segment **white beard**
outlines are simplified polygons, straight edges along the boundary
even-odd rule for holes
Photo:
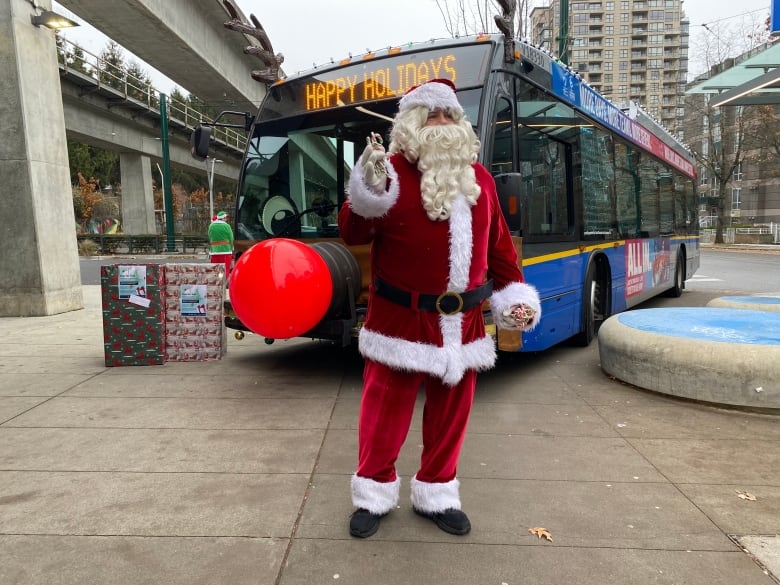
[[[421,187],[423,206],[431,220],[440,221],[449,219],[453,200],[461,193],[465,196],[470,205],[475,204],[480,192],[472,165],[476,158],[472,146],[473,142],[463,127],[455,124],[427,126],[420,129],[416,135],[419,142],[419,157],[416,165],[422,174]]]

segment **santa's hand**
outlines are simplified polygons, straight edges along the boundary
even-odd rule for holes
[[[386,153],[382,143],[382,139],[380,135],[372,132],[369,137],[366,138],[367,146],[362,154],[359,162],[362,167],[365,181],[370,188],[375,191],[380,192],[385,190],[387,175],[387,170],[385,166]]]
[[[502,327],[508,329],[523,329],[533,322],[536,315],[536,311],[531,306],[523,304],[514,305],[503,311],[500,319]]]

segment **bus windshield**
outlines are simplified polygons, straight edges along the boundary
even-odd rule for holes
[[[261,240],[273,237],[314,238],[338,236],[336,217],[353,165],[364,149],[369,132],[379,132],[387,143],[390,125],[397,106],[397,98],[363,106],[347,107],[304,114],[284,119],[284,123],[274,120],[256,124],[249,142],[243,167],[236,230],[236,239]],[[478,120],[481,90],[460,90],[458,96],[470,120]]]

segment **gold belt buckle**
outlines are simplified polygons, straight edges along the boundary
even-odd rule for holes
[[[447,291],[438,296],[435,303],[435,308],[438,313],[444,315],[450,315],[455,314],[459,312],[463,309],[464,303],[463,299],[460,293],[452,291]],[[441,307],[441,303],[445,297],[447,297],[450,296],[457,298],[458,306],[452,311],[447,312]]]

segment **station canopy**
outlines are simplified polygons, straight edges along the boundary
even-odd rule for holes
[[[734,105],[753,105],[780,104],[780,43],[775,43],[764,50],[726,70],[703,81],[686,91],[687,94],[717,94],[712,101],[712,106]]]

